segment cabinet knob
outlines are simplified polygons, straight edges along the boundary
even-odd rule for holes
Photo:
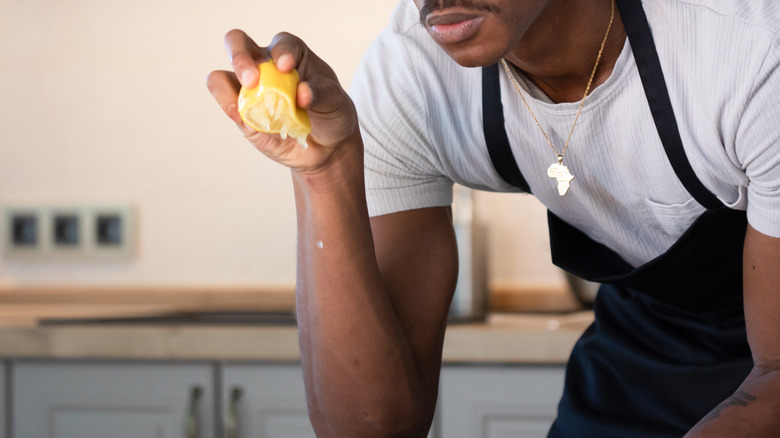
[[[190,393],[187,411],[187,416],[185,424],[185,438],[199,438],[200,420],[200,400],[204,391],[201,386],[193,386],[190,391]]]
[[[229,401],[227,416],[224,422],[224,438],[238,438],[239,424],[239,417],[238,413],[239,409],[239,402],[243,395],[243,388],[236,386],[230,390],[230,403]]]

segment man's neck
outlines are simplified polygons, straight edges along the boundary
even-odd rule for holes
[[[553,0],[541,14],[514,49],[506,56],[507,60],[519,68],[535,84],[555,102],[575,102],[581,100],[609,23],[611,11],[611,3],[607,0]],[[616,9],[614,20],[591,90],[606,81],[612,72],[625,40],[625,32],[619,15]]]

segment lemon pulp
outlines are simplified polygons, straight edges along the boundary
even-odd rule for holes
[[[273,60],[269,60],[258,65],[260,76],[258,86],[251,88],[241,87],[238,99],[238,110],[244,123],[260,132],[278,134],[284,139],[289,136],[297,140],[303,147],[307,147],[306,139],[311,130],[311,124],[306,110],[296,107],[295,100],[297,86],[300,80],[297,71],[293,70],[287,73],[278,72]]]

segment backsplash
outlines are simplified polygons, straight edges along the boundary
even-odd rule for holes
[[[176,0],[140,0],[132,2],[1,0],[3,12],[0,16],[0,57],[4,65],[0,87],[0,215],[6,208],[86,208],[103,205],[123,205],[133,210],[133,255],[127,258],[52,257],[14,257],[4,254],[0,260],[0,285],[53,284],[212,285],[233,284],[293,285],[295,273],[295,215],[289,171],[267,160],[249,146],[214,102],[204,84],[209,70],[230,68],[221,41],[229,28],[243,28],[261,44],[266,44],[277,30],[300,34],[321,57],[330,62],[344,84],[348,84],[364,50],[387,21],[397,0],[343,0],[337,8],[318,0],[289,0],[284,2],[193,0],[185,8]],[[489,282],[507,285],[561,285],[563,277],[549,262],[544,209],[531,197],[481,193],[475,197],[476,215],[488,226]],[[12,237],[2,229],[2,245]]]

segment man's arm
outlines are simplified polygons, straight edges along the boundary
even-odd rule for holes
[[[298,221],[298,266],[296,298],[301,352],[310,418],[319,437],[425,437],[434,414],[446,317],[457,277],[457,253],[449,208],[440,207],[397,213],[369,220],[366,205],[363,168],[363,149],[354,107],[332,70],[298,39],[288,34],[278,34],[269,47],[259,47],[241,31],[230,31],[224,41],[235,72],[216,71],[211,74],[206,84],[222,108],[256,148],[272,159],[291,168]],[[301,76],[296,99],[299,106],[308,110],[312,125],[308,149],[301,148],[294,140],[281,140],[278,136],[259,133],[245,126],[235,109],[239,86],[257,84],[257,63],[273,56],[280,71],[296,68]]]
[[[325,191],[311,181],[296,181],[299,218],[299,248],[298,301],[300,339],[310,414],[319,436],[424,437],[429,428],[435,408],[445,323],[452,292],[455,286],[457,258],[450,214],[447,208],[434,208],[397,213],[372,219],[369,227],[362,190],[338,187]]]
[[[735,393],[714,409],[693,428],[685,437],[780,437],[780,239],[767,236],[748,226],[744,249],[744,301],[748,338],[754,362],[753,370]]]

